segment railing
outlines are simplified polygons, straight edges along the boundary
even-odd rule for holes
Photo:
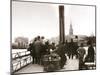
[[[30,52],[28,51],[24,51],[22,52],[12,53],[12,65],[11,63],[12,67],[12,71],[13,73],[18,71],[32,62],[32,57],[30,56]]]
[[[86,65],[88,70],[91,70],[96,69],[96,62],[86,62],[85,65]]]

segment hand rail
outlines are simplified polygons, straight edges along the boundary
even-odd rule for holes
[[[22,52],[12,53],[12,59],[14,60],[18,58],[22,58],[22,57],[30,55],[30,52],[28,51],[24,51]]]
[[[26,51],[22,52],[12,53],[12,57],[13,55],[12,60],[12,71],[13,69],[12,73],[14,73],[18,71],[32,62],[32,58],[29,51]]]

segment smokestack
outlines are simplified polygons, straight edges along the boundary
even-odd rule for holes
[[[59,37],[60,35],[59,41],[60,43],[64,43],[65,41],[65,36],[64,23],[64,6],[60,5],[59,8],[59,25],[60,33]]]

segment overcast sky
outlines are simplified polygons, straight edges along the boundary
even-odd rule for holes
[[[41,3],[25,2],[19,2],[13,1],[12,4],[12,41],[13,41],[15,37],[21,36],[28,37],[30,39],[31,39],[38,35],[43,36],[45,36],[45,38],[49,38],[58,36],[59,34],[59,12],[58,8],[59,4],[51,4]],[[92,34],[92,32],[95,36],[95,7],[90,6],[86,6],[70,5],[64,5],[65,11],[64,13],[65,17],[65,34],[68,35],[69,33],[70,22],[71,23],[72,23],[74,34],[88,35],[88,36]]]

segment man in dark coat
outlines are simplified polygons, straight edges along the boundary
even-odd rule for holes
[[[35,61],[35,54],[34,43],[30,43],[29,46],[28,51],[30,51],[30,56],[31,54],[33,61],[32,62],[34,65]]]
[[[49,42],[50,41],[46,41],[43,47],[41,52],[43,56],[44,55],[49,54],[50,47]]]
[[[94,62],[94,49],[92,44],[90,44],[90,46],[88,48],[88,53],[86,58],[86,62]]]
[[[37,39],[34,44],[35,51],[36,61],[37,64],[40,64],[41,52],[42,46],[42,42],[40,40],[40,36],[38,36]]]
[[[65,51],[67,54],[67,55],[69,58],[70,60],[71,52],[70,47],[70,43],[66,42],[68,41],[66,39],[65,47]]]
[[[65,51],[68,55],[68,43],[66,39],[65,46]]]
[[[56,43],[52,42],[51,47],[52,50],[55,50],[56,48],[55,44]]]
[[[72,41],[74,40],[72,38],[71,41],[69,44],[70,56],[72,55],[72,60],[74,56],[78,54],[77,53],[78,45]]]
[[[74,56],[76,56],[76,60],[78,58],[78,54],[77,50],[79,47],[77,42],[75,42],[74,45]]]

